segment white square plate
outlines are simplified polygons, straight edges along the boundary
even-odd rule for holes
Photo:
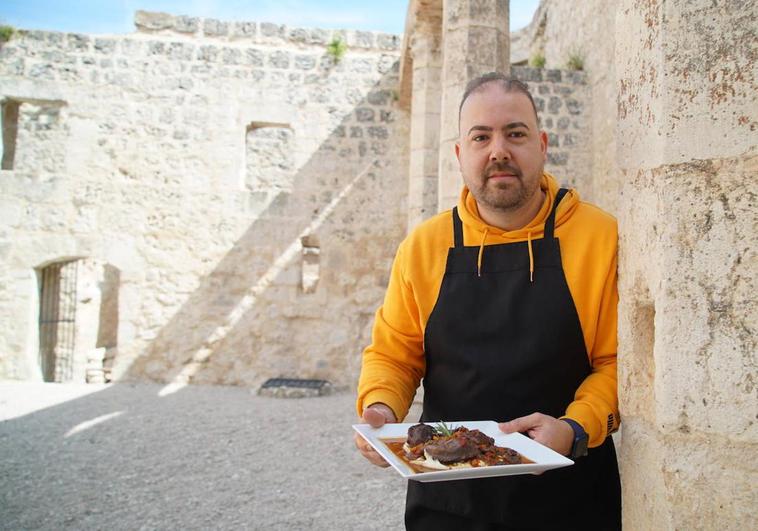
[[[405,439],[409,428],[417,423],[402,423],[388,424],[376,429],[367,424],[355,424],[353,428],[396,470],[405,478],[425,482],[443,481],[524,474],[537,474],[551,469],[574,465],[573,461],[519,433],[506,434],[502,432],[495,421],[459,421],[445,423],[452,429],[463,426],[469,429],[477,429],[494,439],[496,446],[512,448],[533,462],[529,464],[503,465],[424,472],[417,472],[391,451],[382,439]],[[427,423],[433,426],[437,423]]]

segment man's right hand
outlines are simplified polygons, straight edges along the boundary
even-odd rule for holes
[[[373,428],[378,428],[382,426],[386,423],[393,423],[397,421],[394,412],[387,405],[380,403],[375,403],[365,409],[361,418],[362,423],[370,424]],[[354,437],[355,445],[363,456],[374,465],[381,467],[390,466],[359,433],[355,433]]]

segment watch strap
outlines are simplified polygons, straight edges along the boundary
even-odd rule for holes
[[[574,438],[569,456],[570,458],[575,459],[587,455],[587,451],[588,435],[582,426],[574,420],[569,418],[560,419],[568,423],[571,427],[574,433]]]

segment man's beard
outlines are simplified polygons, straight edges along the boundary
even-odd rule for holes
[[[524,181],[523,174],[520,169],[503,162],[494,162],[487,166],[479,179],[477,188],[470,190],[478,202],[494,210],[503,211],[511,211],[519,208],[528,202],[538,188],[539,179],[531,188]],[[507,183],[495,183],[490,181],[491,174],[505,172],[514,174],[517,179],[508,179]]]

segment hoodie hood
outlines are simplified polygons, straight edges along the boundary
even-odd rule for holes
[[[524,227],[510,231],[506,231],[488,224],[480,217],[476,201],[468,188],[464,186],[458,205],[458,212],[463,224],[481,234],[477,264],[477,272],[481,277],[483,255],[488,235],[498,240],[509,242],[526,240],[529,258],[529,276],[530,282],[534,282],[534,273],[535,267],[532,240],[542,238],[544,234],[544,226],[559,189],[556,179],[550,173],[544,172],[539,186],[545,192],[546,197],[537,215]],[[556,212],[555,221],[556,229],[563,223],[570,218],[579,203],[578,193],[574,190],[570,190],[563,198]]]
[[[511,241],[520,241],[528,239],[541,238],[544,232],[544,224],[552,208],[553,202],[560,187],[554,177],[549,172],[544,172],[539,186],[547,195],[538,213],[526,226],[516,230],[508,231],[489,225],[480,217],[476,201],[468,188],[464,185],[458,204],[458,211],[463,224],[476,231],[482,233],[485,238],[487,234]],[[579,204],[579,196],[576,190],[570,189],[557,208],[555,224],[556,228],[570,218]]]

